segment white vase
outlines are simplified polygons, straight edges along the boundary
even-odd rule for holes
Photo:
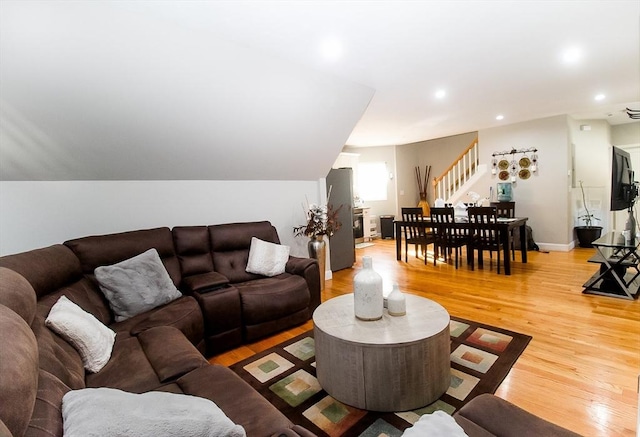
[[[369,256],[363,256],[363,268],[354,278],[354,302],[355,316],[361,320],[377,320],[382,318],[384,301],[383,300],[383,290],[382,277],[372,269],[372,258]]]
[[[401,292],[397,283],[394,283],[392,291],[389,295],[387,299],[387,303],[388,313],[393,316],[401,316],[406,314],[406,300],[405,295]]]

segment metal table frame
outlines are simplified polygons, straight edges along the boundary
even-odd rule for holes
[[[626,241],[622,233],[613,231],[596,240],[592,244],[598,252],[587,261],[600,264],[600,268],[584,285],[583,294],[593,294],[632,300],[638,296],[640,270],[638,267],[640,263],[640,257],[638,253],[639,242],[636,240]]]

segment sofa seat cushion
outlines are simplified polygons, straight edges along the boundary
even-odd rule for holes
[[[188,373],[176,381],[183,393],[203,397],[211,400],[222,409],[233,422],[243,426],[248,436],[259,437],[263,436],[268,437],[284,429],[293,427],[292,423],[255,390],[231,370],[221,365],[208,365]]]
[[[86,387],[106,387],[117,388],[122,390],[136,393],[140,393],[155,389],[161,385],[160,379],[145,352],[137,337],[128,337],[122,338],[120,334],[117,334],[113,350],[111,359],[100,372],[86,375]]]
[[[41,369],[38,378],[38,389],[33,412],[29,426],[25,436],[33,436],[62,437],[63,433],[62,408],[62,398],[71,389],[67,386],[55,376]]]
[[[150,328],[161,326],[171,326],[181,331],[189,340],[192,344],[197,345],[202,341],[203,337],[204,324],[201,310],[197,302],[193,297],[188,296],[184,296],[167,304],[133,317],[122,322],[116,322],[109,327],[122,336],[134,336]]]
[[[158,388],[164,383],[183,375],[192,370],[207,364],[204,358],[178,329],[166,326],[151,328],[142,332],[136,337],[117,335],[111,359],[107,365],[99,372],[94,374],[87,374],[86,379],[87,387],[109,387],[135,393],[140,393]]]
[[[234,285],[240,293],[242,308],[242,314],[245,325],[253,325],[281,318],[302,310],[308,307],[310,300],[310,294],[305,280],[299,276],[285,273],[271,278],[263,278]]]
[[[31,327],[38,343],[39,367],[40,369],[50,373],[71,389],[85,388],[85,370],[82,359],[79,353],[72,345],[50,329],[44,325],[45,317],[38,314],[35,319]],[[38,313],[40,312],[40,303],[38,303]]]

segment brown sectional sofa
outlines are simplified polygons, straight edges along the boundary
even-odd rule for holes
[[[313,437],[313,433],[292,423],[227,367],[208,364],[201,353],[216,353],[308,320],[320,301],[319,269],[315,260],[290,257],[284,274],[267,278],[245,272],[251,237],[279,243],[277,233],[268,221],[219,225],[151,229],[77,239],[45,248],[0,258],[0,437],[21,436],[62,436],[61,398],[69,391],[89,387],[110,387],[136,393],[159,391],[189,394],[214,401],[231,420],[242,425],[249,436]],[[140,253],[152,247],[156,248],[173,282],[185,295],[172,302],[121,322],[115,322],[111,309],[96,283],[93,272],[96,267],[115,263]],[[111,360],[97,373],[87,373],[76,349],[44,325],[44,321],[56,301],[63,294],[117,333]],[[575,434],[543,420],[493,395],[480,395],[453,416],[470,437],[505,436],[536,436],[575,437]]]
[[[320,302],[319,266],[315,260],[290,257],[284,274],[265,278],[244,272],[252,236],[278,244],[277,232],[268,221],[196,227],[161,228],[81,238],[45,248],[0,258],[0,394],[0,435],[62,436],[62,398],[67,391],[89,387],[109,387],[135,393],[158,391],[189,394],[213,400],[233,422],[243,425],[248,436],[313,436],[310,432],[292,423],[234,373],[223,366],[209,364],[202,354],[218,352],[306,321]],[[96,267],[114,264],[150,249],[155,248],[175,285],[183,292],[183,296],[167,304],[117,323],[107,301],[97,285],[93,272]],[[85,372],[81,357],[74,347],[47,327],[44,322],[52,307],[63,294],[117,333],[110,361],[97,373]]]

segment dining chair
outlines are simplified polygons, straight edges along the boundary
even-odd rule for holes
[[[492,254],[495,250],[497,254],[497,273],[500,274],[500,251],[501,247],[500,240],[500,234],[497,222],[498,217],[496,207],[471,207],[467,209],[471,235],[470,239],[471,245],[471,251],[478,251],[478,265],[481,269],[483,265],[483,251],[489,250],[491,264],[493,260]]]
[[[454,208],[450,207],[433,207],[430,212],[431,224],[434,236],[434,266],[437,258],[435,255],[438,251],[442,251],[445,261],[447,261],[452,251],[455,251],[455,267],[458,268],[459,258],[462,247],[468,245],[468,234],[465,228],[455,226],[455,219]]]
[[[511,201],[500,201],[498,202],[491,202],[490,205],[491,207],[495,207],[499,218],[515,218],[515,202]],[[513,230],[510,230],[511,242],[511,248],[512,258],[515,262],[515,246]]]
[[[428,232],[425,223],[422,207],[403,207],[401,209],[403,222],[405,222],[404,228],[405,238],[405,262],[408,262],[408,247],[410,244],[414,244],[416,258],[418,258],[418,247],[420,247],[420,251],[423,255],[425,265],[427,261],[427,246],[433,243],[434,241],[432,232]]]

